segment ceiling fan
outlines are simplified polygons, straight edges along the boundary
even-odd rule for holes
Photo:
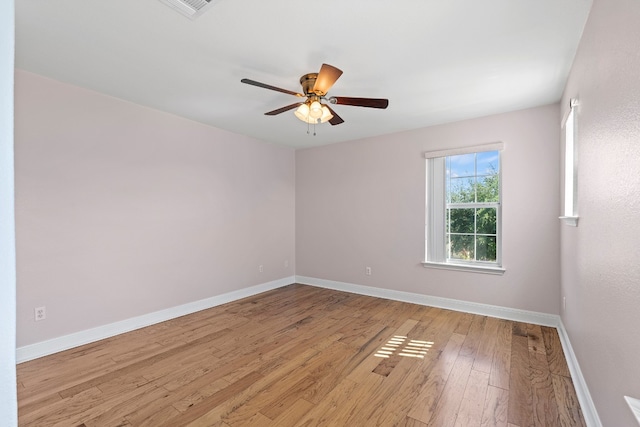
[[[335,113],[328,104],[334,104],[386,109],[388,105],[388,99],[372,98],[338,97],[327,97],[328,91],[343,73],[340,69],[323,63],[319,73],[308,73],[299,78],[303,93],[298,93],[245,78],[240,82],[284,93],[306,99],[302,101],[265,113],[270,116],[277,115],[296,108],[295,115],[301,120],[309,124],[315,124],[328,122],[332,125],[338,125],[345,121]]]

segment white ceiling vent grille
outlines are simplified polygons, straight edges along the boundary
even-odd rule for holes
[[[184,15],[192,19],[194,19],[199,16],[216,3],[219,0],[159,0],[165,4]]]

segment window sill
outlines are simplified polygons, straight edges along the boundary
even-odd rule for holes
[[[462,271],[481,273],[485,274],[502,275],[507,271],[503,267],[477,265],[434,262],[424,261],[422,263],[423,267],[428,268],[444,269]]]
[[[566,225],[576,227],[578,226],[578,222],[579,218],[578,216],[562,216],[558,218],[562,220],[563,220]]]

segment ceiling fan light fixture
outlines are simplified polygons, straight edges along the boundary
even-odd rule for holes
[[[294,114],[298,119],[304,122],[309,124],[313,124],[324,123],[330,120],[334,117],[327,106],[323,105],[316,101],[313,102],[316,103],[321,107],[315,112],[319,111],[320,115],[318,117],[314,117],[314,114],[312,109],[314,106],[312,102],[311,104],[307,103],[302,104],[295,110]]]
[[[315,119],[319,119],[322,117],[323,113],[322,105],[318,101],[314,101],[310,104],[309,109],[309,116],[310,116]]]
[[[327,106],[323,105],[322,108],[322,115],[319,122],[324,123],[332,119],[334,117],[333,116]]]
[[[315,123],[315,120],[311,121],[308,120],[310,119],[309,112],[309,107],[305,102],[298,107],[294,113],[297,118],[306,123]]]

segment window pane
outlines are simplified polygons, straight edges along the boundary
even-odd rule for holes
[[[477,236],[477,260],[482,261],[490,261],[495,262],[497,258],[496,256],[497,252],[497,238],[493,236]]]
[[[499,151],[489,151],[487,152],[481,152],[477,153],[477,160],[476,158],[477,166],[477,175],[486,175],[497,174],[499,170]]]
[[[497,221],[496,208],[482,208],[477,210],[476,215],[476,220],[477,234],[496,234],[497,226],[496,228]]]
[[[460,177],[469,177],[475,175],[475,153],[470,153],[472,154],[468,154],[453,156],[448,156],[447,169],[449,173],[449,177],[453,178]]]
[[[451,203],[471,203],[475,201],[474,179],[466,177],[464,178],[453,178],[449,180],[449,184],[447,190],[447,200]]]
[[[494,202],[499,202],[499,174],[495,174],[491,175],[477,178],[477,203]]]
[[[446,229],[451,233],[474,233],[474,219],[475,209],[469,209],[453,208],[447,210],[447,219],[448,223]]]
[[[474,260],[474,237],[471,235],[449,235],[449,242],[447,250],[450,255],[450,259],[469,260]]]

